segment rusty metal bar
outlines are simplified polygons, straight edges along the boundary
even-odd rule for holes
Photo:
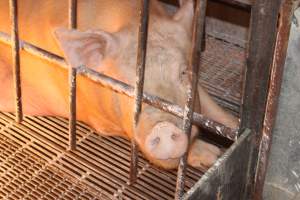
[[[19,40],[19,43],[20,49],[25,51],[42,59],[46,60],[51,63],[53,63],[67,69],[69,68],[67,64],[63,58],[59,56],[40,48],[36,46],[21,40]],[[12,40],[9,34],[5,33],[0,31],[0,41],[8,45],[11,45]]]
[[[207,0],[197,0],[196,5],[194,17],[193,29],[192,42],[192,50],[191,56],[189,62],[189,82],[187,90],[187,99],[184,112],[183,121],[183,130],[187,137],[190,138],[191,133],[192,122],[193,116],[194,102],[197,90],[198,79],[199,65],[201,50],[201,48],[204,31],[205,16],[206,12]],[[181,157],[178,168],[176,188],[175,195],[176,200],[182,199],[184,194],[185,176],[186,172],[188,151],[188,148],[183,156]],[[188,140],[188,147],[189,149],[189,143],[190,139]]]
[[[100,73],[85,67],[79,67],[78,70],[78,74],[82,74],[86,76],[92,80],[99,83],[103,86],[109,88],[114,91],[125,95],[129,97],[134,97],[134,91],[133,87],[129,85]],[[213,120],[207,118],[201,114],[194,112],[193,115],[193,123],[203,128],[213,132],[219,135],[227,138],[234,141],[237,134],[237,131],[225,126],[224,125]],[[183,108],[159,97],[155,96],[149,94],[144,92],[143,97],[143,102],[174,115],[178,117],[183,118],[183,112],[184,112]]]
[[[258,131],[262,126],[263,116],[266,103],[267,92],[270,70],[272,63],[272,58],[274,51],[276,37],[279,8],[281,0],[268,1],[266,0],[256,0],[255,4],[253,7],[251,17],[249,46],[247,58],[247,68],[245,76],[245,86],[244,90],[242,108],[241,125],[242,129],[247,128],[254,128]],[[263,11],[267,9],[267,12]]]
[[[259,153],[259,147],[262,137],[263,126],[267,102],[269,82],[270,80],[270,75],[272,67],[276,38],[278,22],[279,10],[282,0],[256,0],[252,8],[251,13],[250,33],[249,44],[247,59],[247,67],[245,77],[245,83],[242,106],[241,126],[241,130],[248,128],[252,130],[255,135],[251,156],[249,163],[248,178],[248,184],[245,193],[245,199],[254,199],[262,194],[254,194],[256,174],[257,160]]]
[[[251,9],[252,4],[253,6],[253,1],[251,0],[212,0],[210,1],[215,1],[223,3],[230,5],[237,6],[239,8],[245,9],[247,10]]]
[[[148,34],[148,30],[149,8],[149,0],[142,0],[140,8],[140,21],[138,37],[138,44],[136,70],[136,81],[134,93],[134,102],[135,100],[134,109],[134,120],[133,125],[135,128],[138,124],[139,118],[142,108],[143,91],[144,83],[144,79],[146,59],[147,40]],[[135,141],[134,136],[131,143],[131,155],[130,178],[130,183],[134,183],[136,181],[137,177],[138,154],[138,149],[136,141]]]
[[[69,71],[69,83],[70,87],[69,94],[69,117],[69,150],[74,150],[76,147],[76,85],[77,69],[75,68],[70,68]]]
[[[294,1],[290,0],[284,0],[281,6],[280,11],[280,16],[278,25],[278,29],[275,49],[272,67],[270,79],[269,90],[267,100],[266,110],[265,115],[262,134],[260,144],[259,154],[257,168],[256,172],[255,189],[254,194],[256,194],[256,199],[262,199],[263,186],[264,184],[267,168],[268,166],[269,154],[272,141],[272,131],[274,127],[278,105],[279,97],[283,75],[285,60],[287,51],[292,19],[294,8]]]
[[[9,3],[10,11],[11,29],[11,33],[12,57],[14,82],[15,96],[16,116],[16,120],[19,124],[21,122],[23,118],[22,101],[21,84],[20,65],[19,39],[18,28],[18,9],[17,0],[10,0]]]
[[[180,4],[179,1],[181,0],[159,0],[165,3],[170,4],[177,6],[181,5]]]
[[[76,29],[77,27],[77,0],[69,0],[69,8],[68,12],[69,16],[68,18],[69,20],[69,24],[68,24],[70,29]]]
[[[69,85],[70,89],[69,94],[69,150],[74,150],[76,147],[76,84],[77,68],[69,67]],[[77,25],[77,0],[69,0],[69,28],[72,29],[76,29]]]
[[[81,74],[100,84],[104,87],[109,88],[114,91],[125,95],[129,97],[134,97],[134,88],[127,84],[112,78],[88,68],[84,67],[78,67],[77,70],[77,74]],[[236,140],[237,130],[234,130],[206,117],[201,114],[194,112],[193,117],[193,124],[194,124],[231,140]],[[69,68],[64,59],[61,57],[37,47],[24,41],[20,40],[20,48],[25,51],[31,54],[55,64],[68,70]],[[143,102],[181,118],[183,118],[183,108],[179,106],[161,98],[145,93],[143,95]],[[11,40],[9,35],[0,31],[0,41],[9,45],[11,44]]]
[[[254,1],[252,0],[211,0],[209,1],[213,1],[222,2],[230,5],[237,6],[243,8],[250,8],[253,4]],[[170,4],[177,6],[181,5],[180,4],[180,0],[159,0],[165,3]],[[182,2],[184,1],[182,0],[181,0]]]

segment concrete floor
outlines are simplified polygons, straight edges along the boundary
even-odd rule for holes
[[[299,23],[299,28],[293,23],[289,42],[288,53],[286,60],[285,69],[280,99],[277,119],[273,135],[273,141],[268,171],[264,189],[264,200],[300,200],[300,8],[294,13]]]

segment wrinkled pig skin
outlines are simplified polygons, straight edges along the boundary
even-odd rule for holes
[[[39,47],[56,54],[65,57],[71,68],[83,65],[131,85],[135,84],[135,69],[136,63],[139,1],[135,0],[78,0],[78,30],[67,30],[68,21],[67,16],[68,1],[42,0],[24,0],[19,2],[19,20],[20,38]],[[126,137],[130,139],[135,139],[144,155],[154,164],[169,169],[177,167],[180,157],[187,149],[188,139],[181,129],[183,121],[144,103],[137,128],[133,128],[133,99],[113,92],[82,76],[79,76],[77,86],[77,119],[93,127],[100,133],[105,135]],[[166,12],[159,2],[152,0],[150,4],[150,14],[145,85],[144,91],[164,98],[183,107],[186,99],[186,93],[188,54],[191,44],[191,28],[193,13],[193,1],[188,0],[183,2],[180,9],[172,16]],[[42,115],[68,117],[68,71],[22,51],[21,52],[21,63],[22,97],[24,114],[36,116]],[[0,110],[14,112],[14,101],[11,54],[9,45],[0,44],[0,77],[1,85]],[[197,127],[193,126],[191,144],[188,161],[194,167],[211,166],[220,154],[220,150],[215,146],[201,141],[195,137],[198,133]],[[199,85],[195,109],[215,120],[233,128],[237,128],[237,119],[221,109]],[[9,26],[8,1],[0,0],[0,30],[10,34]]]

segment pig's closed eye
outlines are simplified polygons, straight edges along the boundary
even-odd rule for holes
[[[180,75],[182,76],[186,76],[187,74],[187,69],[185,69],[181,71]]]
[[[179,75],[180,77],[180,81],[186,73],[185,71],[181,71]]]
[[[185,84],[187,80],[188,76],[186,75],[188,75],[186,70],[184,70],[180,72],[180,76],[179,79],[182,84]]]

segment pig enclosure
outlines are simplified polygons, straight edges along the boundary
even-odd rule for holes
[[[1,41],[12,45],[15,60],[16,92],[17,111],[15,115],[11,113],[0,112],[0,197],[7,199],[135,199],[173,199],[199,199],[260,199],[268,156],[272,128],[276,112],[276,107],[289,32],[290,20],[294,1],[240,0],[221,0],[215,1],[197,0],[194,33],[194,40],[204,48],[199,59],[195,53],[193,71],[195,75],[199,61],[199,81],[215,99],[218,103],[241,119],[240,130],[236,132],[199,114],[186,115],[185,123],[194,123],[206,130],[202,137],[227,149],[224,154],[209,170],[187,167],[185,175],[186,161],[180,165],[178,179],[176,171],[164,171],[148,163],[137,150],[135,145],[122,138],[100,136],[84,124],[76,122],[76,74],[84,75],[115,91],[135,98],[138,116],[141,103],[143,101],[178,116],[183,117],[184,110],[158,98],[142,93],[142,81],[137,81],[136,90],[132,87],[87,69],[79,68],[70,71],[70,121],[55,117],[38,117],[22,116],[19,69],[19,48],[63,67],[66,65],[63,59],[27,43],[18,38],[17,19],[17,0],[10,0],[12,20],[12,35],[0,33]],[[140,40],[138,61],[140,80],[143,80],[144,54],[147,22],[148,0],[142,0],[142,17],[140,31]],[[76,28],[76,0],[70,0],[69,16],[71,28]],[[170,0],[164,2],[170,4],[170,10],[174,9],[178,2]],[[206,11],[206,17],[201,15],[201,10]],[[195,45],[194,53],[201,46]],[[191,96],[188,104],[194,100]],[[186,192],[183,197],[182,189]]]

